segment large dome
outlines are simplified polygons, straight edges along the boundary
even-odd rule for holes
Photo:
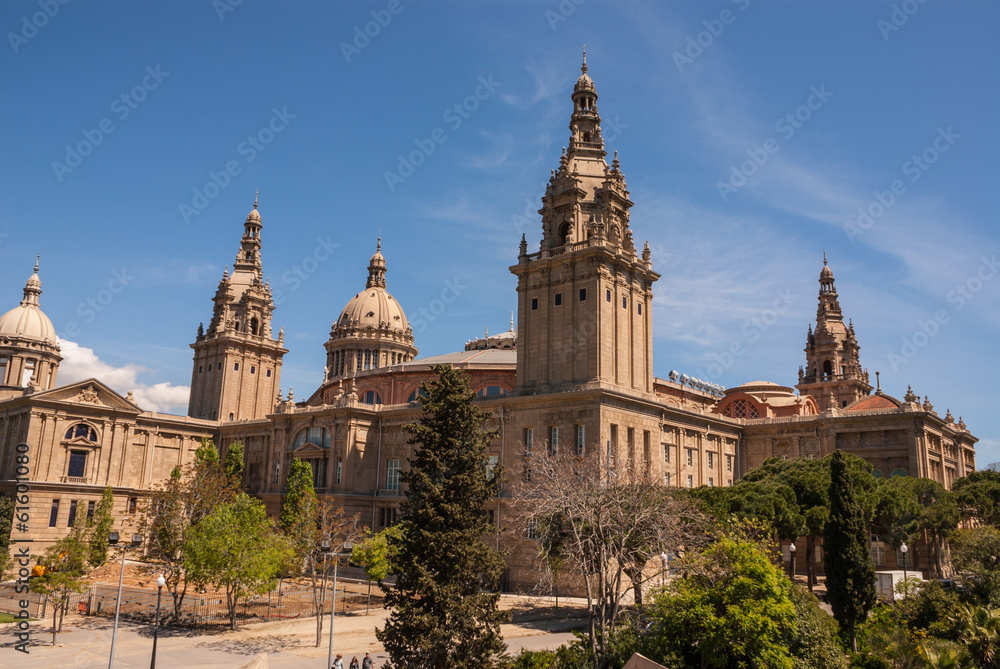
[[[57,341],[55,329],[51,321],[40,308],[38,298],[41,292],[41,285],[37,272],[38,266],[36,261],[35,271],[28,280],[24,290],[24,297],[20,304],[0,317],[0,338],[18,338],[50,343],[55,345]]]
[[[404,332],[410,327],[402,307],[383,287],[370,287],[358,294],[347,303],[340,315],[337,322],[338,327],[352,325],[363,327],[386,328]]]

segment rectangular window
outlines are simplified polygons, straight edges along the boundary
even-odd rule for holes
[[[693,465],[693,449],[686,449],[686,458],[687,466],[690,466],[689,467]]]
[[[732,456],[727,456],[726,458],[727,462],[727,472],[732,472]]]
[[[713,477],[709,477],[708,480],[708,485],[709,487],[713,487],[714,485],[714,479]]]
[[[650,431],[643,431],[643,454],[644,462],[649,463],[651,462]]]
[[[556,426],[552,426],[550,430],[550,454],[554,455],[558,452],[558,448],[559,428]]]
[[[499,457],[495,455],[491,455],[487,457],[485,465],[485,472],[487,480],[491,480],[494,478],[497,465],[498,465]]]
[[[540,537],[538,530],[538,519],[529,519],[526,534],[528,539],[539,539]]]
[[[239,369],[239,363],[237,362],[235,363],[234,364],[234,371],[238,371]]]
[[[912,547],[908,552],[904,553],[900,550],[896,550],[896,563],[897,567],[909,570],[913,570],[913,560]]]
[[[364,369],[367,370],[371,368],[371,350],[364,350]]]
[[[95,508],[95,501],[89,501],[87,507],[87,517],[88,525],[93,519]]]
[[[203,369],[203,368],[200,364],[197,372],[202,373]]]
[[[562,297],[561,293],[557,293],[556,295],[555,293],[555,306],[560,306],[562,303]]]
[[[127,503],[127,514],[135,514],[137,507],[137,497],[129,497]]]
[[[359,349],[356,353],[356,371],[363,371],[363,352]]]
[[[708,452],[707,456],[708,460],[708,468],[710,469],[714,469],[714,453],[712,452]]]
[[[54,499],[51,506],[49,522],[49,527],[56,527],[60,502],[60,499]]]
[[[531,482],[532,480],[532,470],[529,468],[525,470],[525,474],[524,477],[526,482]]]
[[[727,482],[727,486],[732,486],[733,484],[733,483],[732,479],[728,479]]]
[[[671,475],[669,472],[665,472],[664,475],[664,484],[668,486],[670,485],[671,481]]]
[[[533,310],[537,310],[538,308],[538,299],[536,298],[532,298],[531,303],[531,309]]]
[[[530,455],[532,453],[533,445],[533,428],[526,428],[525,431],[524,438],[525,452]]]
[[[387,461],[386,490],[400,490],[400,481],[401,459],[391,459]]]
[[[274,463],[273,478],[272,483],[276,485],[279,481],[280,473],[280,459],[275,459]]]
[[[577,433],[576,454],[580,456],[584,455],[585,451],[585,444],[586,440],[585,435],[585,425],[577,425]]]
[[[335,480],[336,484],[341,484],[342,480],[343,462],[343,458],[338,458],[337,461],[336,476]]]
[[[627,428],[627,445],[628,457],[629,461],[634,461],[634,428]]]
[[[325,488],[325,467],[326,461],[323,459],[313,459],[308,461],[312,469],[312,472],[314,489],[318,489]]]
[[[266,377],[269,378],[271,377],[271,370],[269,369],[267,370],[266,371]]]
[[[217,369],[220,370],[222,369],[222,365],[223,363],[221,361],[217,363]]]
[[[671,446],[664,443],[664,459],[665,463],[671,463]]]
[[[642,303],[638,303],[638,315],[642,316]]]
[[[883,543],[871,543],[871,553],[874,564],[878,567],[885,567],[885,548]]]
[[[688,474],[687,479],[687,487],[689,488],[693,488],[693,476]]]
[[[255,366],[251,366],[250,372],[251,374],[255,374]]]
[[[627,309],[627,297],[624,297],[623,295],[622,302],[623,309]]]
[[[78,502],[74,500],[70,502],[70,506],[68,520],[67,527],[73,528],[76,517],[77,506]]]
[[[587,289],[583,288],[579,290],[579,301],[586,301]]]
[[[84,477],[86,468],[87,452],[80,450],[70,451],[69,464],[67,474],[69,477],[80,478]]]
[[[606,290],[606,301],[610,303],[611,301],[611,292],[610,290]]]

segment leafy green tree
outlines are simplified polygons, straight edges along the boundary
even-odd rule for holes
[[[208,465],[218,465],[219,461],[219,454],[213,440],[206,437],[202,437],[199,448],[195,451],[195,459],[197,463]]]
[[[81,580],[86,572],[87,561],[91,553],[91,547],[86,538],[87,531],[85,514],[78,512],[71,533],[51,546],[38,560],[38,564],[45,567],[45,574],[31,580],[30,589],[46,598],[52,607],[53,615],[52,639],[55,644],[69,605],[73,596],[86,590],[86,584]]]
[[[837,638],[837,625],[827,612],[820,608],[818,599],[799,585],[792,587],[790,597],[795,607],[795,632],[789,636],[788,650],[792,655],[792,663],[795,669],[847,669],[849,662]]]
[[[958,639],[964,643],[968,649],[969,653],[979,665],[980,669],[997,669],[1000,665],[1000,609],[981,607],[966,604],[959,607],[953,616],[953,620],[958,630]]]
[[[895,551],[905,542],[912,545],[915,539],[920,536],[920,520],[921,508],[913,491],[912,479],[904,476],[896,476],[890,479],[881,481],[875,491],[875,516],[872,523],[872,529]]]
[[[650,616],[653,621],[650,634],[658,638],[666,651],[676,653],[688,667],[768,667],[774,669],[792,669],[794,665],[788,640],[795,634],[796,609],[791,599],[791,584],[780,569],[772,565],[767,555],[756,542],[724,536],[703,552],[697,564],[691,564],[687,577],[675,580],[660,594],[654,596]]]
[[[384,628],[375,631],[391,658],[386,667],[433,669],[489,665],[505,648],[499,628],[506,615],[498,610],[498,585],[505,565],[499,553],[481,539],[494,531],[482,507],[498,494],[503,475],[499,470],[489,479],[483,466],[485,450],[498,431],[483,429],[491,414],[480,410],[472,403],[475,396],[462,372],[439,364],[433,370],[439,379],[426,387],[429,396],[422,398],[423,416],[418,424],[406,426],[413,436],[409,443],[417,447],[402,480],[407,485],[399,525],[399,538],[389,538],[390,548],[396,558],[398,571],[395,585],[387,590],[385,601],[392,610]]]
[[[13,519],[15,511],[15,499],[6,497],[0,497],[0,581],[5,580],[7,573],[13,565],[10,556],[10,540],[13,524]]]
[[[287,484],[288,489],[284,497],[279,517],[279,526],[292,538],[297,552],[303,555],[317,546],[317,529],[315,525],[315,516],[317,499],[313,482],[312,468],[308,463],[298,458],[294,458],[291,463]]]
[[[261,502],[240,492],[234,501],[220,505],[191,528],[185,541],[184,558],[188,579],[200,586],[210,585],[225,590],[231,628],[236,628],[236,610],[239,599],[253,593],[267,592],[276,585],[279,571],[289,558],[291,551],[288,541],[278,533]]]
[[[394,537],[394,541],[400,541],[399,528],[397,524],[373,535],[370,531],[366,531],[366,536],[352,546],[351,562],[362,565],[369,583],[368,592],[368,601],[366,605],[366,616],[370,608],[371,590],[371,582],[375,581],[381,583],[391,574],[396,572],[394,556],[391,552],[389,537]]]
[[[229,445],[223,467],[230,485],[236,488],[242,487],[244,471],[244,446],[242,441],[237,441]]]
[[[988,469],[969,473],[967,476],[955,480],[952,485],[952,491],[963,514],[968,519],[995,526],[1000,528],[1000,471]]]
[[[961,604],[959,596],[954,590],[945,589],[940,581],[933,580],[923,581],[909,580],[905,587],[905,596],[896,601],[895,606],[899,616],[907,625],[912,633],[922,634],[949,639],[957,638],[954,624],[949,620]]]
[[[955,495],[938,482],[925,478],[910,479],[913,492],[921,509],[918,521],[919,528],[926,533],[932,551],[934,576],[938,578],[944,578],[947,558],[947,543],[956,530],[961,519],[961,515]]]
[[[951,543],[952,559],[958,578],[971,594],[980,604],[990,606],[1000,606],[1000,529],[989,525],[957,530]]]
[[[853,474],[843,451],[837,450],[831,456],[830,515],[825,527],[824,538],[824,557],[829,601],[836,619],[849,638],[852,651],[857,652],[856,626],[865,620],[875,601],[875,572],[868,544],[869,540],[864,507],[858,490],[857,479]]]
[[[101,498],[96,507],[91,523],[88,539],[90,547],[89,562],[91,566],[97,567],[106,563],[108,559],[109,541],[110,533],[114,525],[113,508],[114,503],[112,487],[108,486],[104,490]]]

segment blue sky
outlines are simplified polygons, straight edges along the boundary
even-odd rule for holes
[[[0,6],[0,80],[6,98],[0,113],[0,311],[17,305],[36,254],[42,254],[43,307],[66,342],[63,382],[96,374],[123,392],[134,388],[146,406],[183,412],[196,326],[211,316],[211,299],[224,266],[232,263],[255,190],[260,189],[265,271],[280,300],[273,321],[284,328],[288,348],[281,383],[304,399],[323,378],[324,342],[341,308],[361,287],[379,233],[389,268],[388,285],[413,322],[421,356],[454,351],[485,329],[506,330],[516,297],[512,265],[522,231],[538,247],[540,195],[569,135],[570,98],[585,43],[608,148],[618,152],[634,203],[631,224],[638,243],[648,238],[661,279],[656,285],[654,371],[664,378],[672,368],[728,386],[760,378],[793,386],[816,305],[817,280],[826,248],[845,314],[855,322],[864,367],[881,371],[883,390],[900,398],[909,383],[940,410],[962,415],[980,441],[979,465],[1000,460],[1000,420],[992,394],[1000,317],[996,219],[1000,48],[995,39],[1000,7],[988,2],[573,2],[185,2],[66,2],[37,0]],[[443,312],[430,312],[444,290],[458,294]]]

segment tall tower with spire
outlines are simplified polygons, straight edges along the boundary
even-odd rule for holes
[[[588,74],[585,51],[581,71],[572,94],[573,109],[569,126],[571,133],[568,150],[564,148],[558,169],[552,171],[539,212],[542,219],[542,237],[538,251],[529,253],[526,238],[522,238],[517,264],[509,268],[518,278],[517,388],[540,389],[597,382],[644,393],[653,393],[651,316],[652,284],[660,277],[652,268],[648,245],[638,254],[629,225],[631,201],[617,155],[608,166],[598,110],[596,86]]]
[[[41,283],[38,274],[40,259],[36,258],[33,273],[26,282],[20,304],[0,317],[0,399],[22,394],[27,390],[47,390],[55,387],[58,368],[62,359],[55,329],[51,321],[40,308]]]
[[[871,391],[868,372],[860,366],[859,348],[852,322],[845,325],[835,286],[834,276],[824,252],[824,262],[819,281],[820,285],[815,332],[810,325],[807,335],[807,344],[804,350],[807,356],[805,368],[799,367],[799,382],[796,387],[801,393],[813,396],[822,410],[832,403],[840,409],[868,395]]]
[[[261,219],[256,196],[253,209],[247,217],[232,274],[226,269],[215,293],[213,314],[207,330],[200,323],[195,343],[190,345],[194,350],[194,357],[188,415],[198,418],[225,420],[261,418],[271,412],[280,384],[280,374],[283,355],[288,352],[283,346],[283,331],[274,339],[272,331],[272,313],[274,309],[271,289],[262,276],[261,247]]]

